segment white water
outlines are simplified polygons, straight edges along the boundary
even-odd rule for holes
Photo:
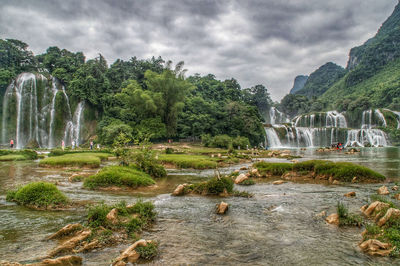
[[[271,147],[275,148],[278,147],[282,147],[282,145],[279,138],[277,134],[273,128],[265,128],[266,135],[267,137],[267,141],[266,145],[267,147]]]
[[[52,87],[51,89],[53,93],[52,101],[51,102],[50,117],[49,136],[49,141],[48,146],[49,148],[53,148],[54,146],[54,128],[55,110],[55,104],[56,96],[58,92],[57,85],[56,87],[56,82],[55,78],[53,78],[52,83]]]
[[[345,128],[347,128],[347,123],[346,119],[343,114],[340,113],[336,111],[329,111],[325,113],[327,114],[326,118],[326,127]]]
[[[284,113],[280,112],[279,110],[274,107],[271,107],[269,111],[270,120],[270,124],[274,125],[280,123],[288,123],[289,121],[289,120]]]
[[[80,137],[81,123],[84,106],[84,102],[79,102],[79,103],[75,111],[73,120],[74,124],[73,131],[73,138],[76,144],[76,146],[79,146],[80,144]]]
[[[379,109],[375,109],[375,113],[378,117],[382,123],[383,128],[384,127],[387,127],[387,123],[384,116]]]

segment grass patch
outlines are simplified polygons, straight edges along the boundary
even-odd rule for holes
[[[246,191],[242,191],[234,190],[232,194],[234,197],[238,197],[251,198],[253,197],[253,194]]]
[[[280,176],[289,171],[292,171],[293,167],[293,164],[289,163],[276,163],[262,162],[258,162],[253,165],[253,167],[257,168],[260,174],[266,176],[264,175]]]
[[[165,163],[172,164],[178,168],[184,168],[205,169],[213,169],[217,167],[217,162],[216,158],[212,158],[207,156],[199,155],[176,154],[160,154],[159,156],[159,160],[163,163]]]
[[[8,201],[14,201],[21,205],[29,205],[41,208],[43,207],[46,208],[50,206],[60,206],[65,205],[68,201],[67,197],[53,184],[44,182],[35,182],[26,185],[16,190],[12,191],[8,191],[6,199]]]
[[[41,160],[39,164],[40,166],[61,167],[66,167],[70,166],[79,167],[86,167],[95,168],[100,166],[101,161],[105,160],[112,155],[111,154],[105,153],[87,152],[83,153],[79,153],[71,153],[58,156],[49,157]]]
[[[147,245],[145,246],[139,246],[135,248],[135,252],[136,251],[140,254],[140,258],[144,260],[150,260],[157,256],[158,252],[158,247],[157,243],[151,242],[152,243],[147,243]]]
[[[257,183],[252,179],[247,179],[242,182],[238,184],[241,185],[248,186],[253,185]]]
[[[13,161],[30,160],[34,160],[38,158],[38,156],[36,152],[32,150],[0,150],[0,161]]]
[[[155,184],[154,180],[147,174],[139,170],[135,169],[131,167],[123,166],[109,166],[103,168],[96,174],[85,179],[84,183],[84,187],[88,188],[93,189],[100,187],[119,186],[124,186],[132,188],[136,188],[142,186],[147,186]]]
[[[185,194],[193,192],[198,194],[205,195],[218,195],[222,193],[232,193],[234,184],[233,180],[229,177],[223,177],[219,178],[215,177],[205,182],[204,182],[193,184],[190,185],[185,187]]]
[[[339,216],[339,226],[361,226],[363,223],[363,221],[361,217],[355,214],[351,214],[348,212],[348,208],[342,203],[338,202],[337,207],[337,212]]]
[[[80,149],[75,150],[65,149],[66,150],[58,149],[53,149],[55,150],[51,150],[51,151],[48,155],[48,157],[51,157],[64,155],[68,154],[85,153],[96,154],[103,153],[107,154],[108,157],[110,157],[112,153],[112,152],[110,149],[94,150],[93,151],[89,150],[78,150]]]

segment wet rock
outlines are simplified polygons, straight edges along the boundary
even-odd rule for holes
[[[238,170],[236,170],[232,173],[239,173],[241,171],[237,169]]]
[[[396,185],[392,187],[393,192],[394,191],[397,191],[398,190],[398,186]]]
[[[91,243],[86,243],[84,246],[77,250],[74,250],[75,253],[87,252],[97,248],[101,247],[99,240],[96,239],[90,242]]]
[[[244,181],[248,179],[249,177],[244,174],[240,174],[239,177],[238,175],[234,181],[235,184],[239,184]]]
[[[333,183],[333,177],[331,175],[328,180],[329,183]]]
[[[118,224],[118,210],[115,208],[114,208],[107,214],[106,219],[107,221],[114,225]]]
[[[377,191],[378,194],[382,195],[386,195],[390,193],[388,190],[389,189],[385,186],[381,186],[383,187],[380,187]]]
[[[366,204],[364,205],[359,209],[364,213],[367,208],[368,208],[368,204]]]
[[[216,213],[219,214],[225,214],[227,211],[229,207],[227,203],[223,202],[219,203],[221,204],[217,204],[217,208]]]
[[[123,251],[119,257],[117,257],[112,265],[114,266],[119,265],[125,265],[126,263],[130,262],[130,263],[134,263],[139,259],[140,255],[140,254],[135,251],[135,248],[139,246],[146,246],[148,242],[149,243],[152,241],[147,241],[143,239],[140,240],[136,241],[136,242]],[[125,263],[125,264],[121,264],[124,263]]]
[[[398,209],[393,208],[389,208],[386,213],[377,223],[378,226],[383,226],[391,217],[396,218],[400,217],[400,210]]]
[[[292,160],[290,161],[294,163],[299,163],[299,161],[295,159],[294,159]]]
[[[79,245],[80,242],[86,239],[90,236],[91,232],[91,230],[89,229],[77,233],[75,236],[66,241],[56,248],[50,252],[49,256],[52,257],[56,256],[56,255],[61,253],[66,252],[72,251],[75,247]]]
[[[326,211],[322,211],[314,216],[317,216],[315,217],[322,218],[326,216]]]
[[[279,180],[275,181],[271,184],[276,185],[280,185],[287,182],[283,181],[285,180]]]
[[[31,264],[29,265],[34,266],[71,266],[82,265],[82,258],[78,256],[74,256],[70,255],[69,256],[65,256],[53,259],[46,259],[39,263]]]
[[[248,168],[244,166],[239,169],[241,170],[248,170]]]
[[[391,245],[388,243],[383,243],[378,240],[374,239],[370,239],[363,242],[359,245],[362,251],[363,251],[371,255],[373,255],[386,256],[390,254],[392,250]]]
[[[365,209],[364,214],[369,217],[369,215],[370,217],[373,213],[378,212],[386,208],[389,208],[389,204],[378,201],[376,201],[372,203]]]
[[[339,215],[335,213],[334,213],[330,215],[325,219],[327,223],[337,225],[338,227],[339,223]]]
[[[23,266],[23,265],[17,262],[11,262],[3,260],[0,261],[0,266]]]
[[[340,185],[341,183],[341,182],[337,180],[333,180],[332,184],[335,185]]]
[[[356,195],[356,193],[354,192],[349,192],[343,195],[346,197],[355,197]]]
[[[357,176],[353,177],[352,181],[350,182],[355,183],[357,182],[357,177],[355,177]]]
[[[219,196],[222,197],[228,197],[229,195],[229,194],[226,188],[225,188],[222,193],[219,193]]]
[[[75,224],[69,224],[65,226],[61,229],[52,235],[47,238],[50,239],[54,239],[61,238],[61,237],[69,235],[77,231],[82,229],[83,227],[81,224],[77,223]]]
[[[250,173],[252,175],[250,176],[257,177],[261,177],[261,176],[258,171],[258,169],[252,169]]]
[[[187,184],[180,184],[180,186],[179,184],[173,192],[172,195],[175,196],[180,196],[184,195],[184,189]]]
[[[396,194],[394,196],[395,199],[400,200],[400,193]]]

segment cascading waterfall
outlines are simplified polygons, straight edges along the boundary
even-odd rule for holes
[[[271,107],[269,111],[269,117],[270,119],[269,123],[273,125],[275,124],[282,123],[288,123],[289,121],[289,120],[284,113],[280,112],[279,110],[274,107]]]
[[[352,128],[348,128],[348,123],[346,117],[346,113],[340,113],[336,111],[323,112],[307,115],[300,115],[294,118],[291,126],[284,124],[275,124],[266,130],[267,138],[267,145],[272,148],[285,147],[321,147],[330,146],[334,143],[339,142],[343,143],[347,146],[358,146],[362,147],[367,146],[385,146],[389,145],[388,137],[385,132],[373,127],[380,126],[386,127],[387,123],[385,117],[381,111],[377,109],[375,110],[368,110],[363,112],[361,118],[361,122],[358,129]],[[398,119],[398,128],[400,128],[400,111],[398,113],[391,111],[397,115]]]
[[[10,139],[14,139],[16,148],[23,148],[27,145],[36,145],[43,148],[52,148],[63,139],[66,145],[70,145],[73,139],[78,146],[81,141],[81,128],[83,116],[84,102],[79,102],[76,107],[73,116],[71,108],[70,101],[65,89],[57,79],[53,78],[49,81],[44,75],[28,73],[22,73],[8,86],[3,99],[2,134],[2,140],[3,144],[9,143]]]

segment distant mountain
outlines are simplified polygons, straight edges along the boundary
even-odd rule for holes
[[[310,98],[314,96],[319,96],[326,92],[333,84],[339,80],[345,75],[346,71],[344,68],[331,62],[328,62],[322,66],[312,73],[310,75],[302,89],[298,90],[295,94],[302,95],[306,96]]]
[[[293,88],[290,90],[290,94],[294,94],[298,91],[302,89],[307,81],[308,77],[309,76],[304,75],[300,75],[295,77]]]

